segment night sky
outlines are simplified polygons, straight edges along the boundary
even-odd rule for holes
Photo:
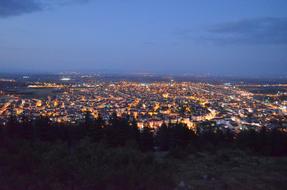
[[[94,72],[102,71],[110,72],[195,74],[258,76],[287,76],[287,0],[281,0],[0,0],[0,72],[59,72],[63,71]]]

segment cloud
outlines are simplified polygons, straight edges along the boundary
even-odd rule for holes
[[[279,18],[269,17],[267,18],[247,19],[234,22],[230,22],[216,25],[209,29],[206,39],[217,43],[228,44],[282,44],[287,45],[287,18]]]
[[[33,0],[1,0],[0,3],[0,17],[7,17],[15,15],[19,15],[24,13],[28,13],[41,10],[42,9],[41,4]]]
[[[60,6],[68,5],[74,3],[85,3],[91,0],[0,0],[0,17],[7,17],[20,15],[48,9],[53,7]]]

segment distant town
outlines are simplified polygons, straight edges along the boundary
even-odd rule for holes
[[[31,75],[3,76],[0,77],[0,122],[4,127],[11,116],[16,116],[20,123],[24,116],[32,120],[41,117],[48,117],[52,122],[59,123],[68,123],[75,124],[84,119],[86,112],[90,113],[92,117],[96,118],[101,117],[107,122],[112,114],[116,113],[118,117],[127,117],[136,121],[138,128],[148,127],[154,129],[156,129],[165,123],[182,123],[186,125],[190,128],[194,128],[198,125],[208,121],[221,128],[228,128],[235,132],[239,132],[246,129],[259,129],[263,127],[271,128],[282,127],[287,127],[287,83],[248,82],[240,80],[231,82],[216,79],[200,80],[179,80],[175,77],[160,77],[156,78],[144,75],[142,77],[143,81],[134,81],[131,76],[130,81],[128,77],[112,79],[106,76],[94,75],[68,74],[50,75],[39,75],[35,76]]]

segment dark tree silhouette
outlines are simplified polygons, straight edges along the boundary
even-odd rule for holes
[[[105,139],[109,145],[110,144],[112,146],[123,146],[128,144],[126,143],[136,143],[138,142],[139,132],[138,128],[130,124],[128,118],[118,118],[116,114],[117,113],[114,113],[111,118],[110,123],[109,125],[105,127]]]
[[[156,143],[161,151],[165,151],[169,150],[170,146],[170,131],[168,127],[164,122],[163,125],[160,127],[159,128],[157,132],[156,133]]]
[[[147,127],[144,127],[141,132],[140,135],[140,147],[142,151],[152,151],[154,146],[154,141],[153,134],[151,129]]]

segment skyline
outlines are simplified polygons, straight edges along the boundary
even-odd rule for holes
[[[112,0],[106,1],[78,0],[51,1],[15,0],[11,1],[5,0],[0,2],[0,63],[2,72],[47,72],[51,73],[64,71],[91,72],[105,71],[110,72],[139,73],[200,74],[248,76],[284,76],[287,72],[287,22],[287,1],[279,0],[275,3],[267,0],[263,1],[255,0],[251,2],[243,2],[221,0],[220,2],[206,1],[137,1],[126,0],[122,1]]]

